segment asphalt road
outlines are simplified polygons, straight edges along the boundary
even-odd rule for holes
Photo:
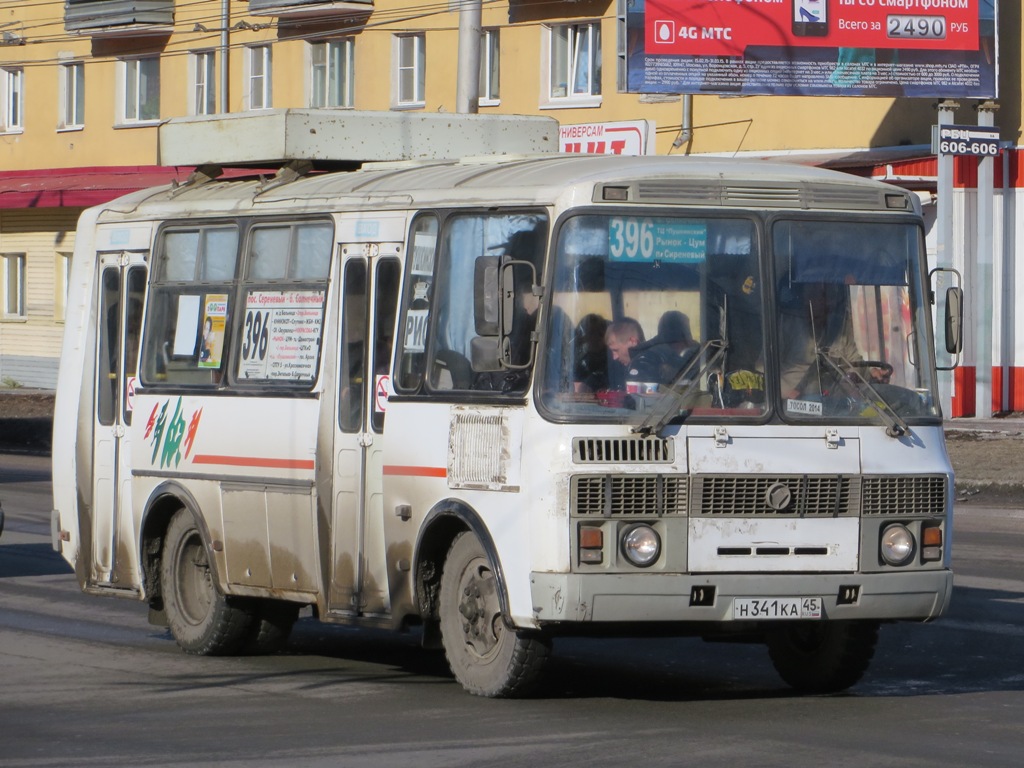
[[[285,653],[269,657],[199,658],[183,655],[165,631],[147,624],[145,607],[134,602],[82,595],[68,566],[49,549],[49,464],[44,457],[0,455],[0,494],[8,522],[0,543],[0,766],[382,766],[674,766],[1016,766],[1024,748],[1024,577],[1018,556],[1024,543],[1024,511],[966,505],[957,509],[955,527],[956,586],[951,613],[935,624],[885,626],[874,663],[862,682],[843,695],[796,697],[777,678],[762,646],[706,644],[694,639],[557,641],[550,676],[540,697],[521,701],[490,701],[469,696],[452,680],[440,655],[420,650],[415,637],[333,627],[302,618]]]

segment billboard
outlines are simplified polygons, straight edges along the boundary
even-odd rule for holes
[[[937,98],[993,98],[997,96],[996,0],[626,0],[626,90],[635,93],[699,93],[741,95],[898,96]]]

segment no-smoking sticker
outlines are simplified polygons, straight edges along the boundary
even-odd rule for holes
[[[388,395],[390,387],[390,375],[379,375],[375,377],[374,396],[374,408],[375,412],[385,412],[387,407]]]

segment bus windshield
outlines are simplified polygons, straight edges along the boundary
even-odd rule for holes
[[[922,245],[919,227],[912,224],[814,219],[775,220],[768,225],[768,249],[761,245],[755,218],[704,216],[651,216],[583,214],[566,220],[559,231],[552,275],[547,347],[540,386],[540,407],[554,420],[610,420],[647,425],[694,417],[762,420],[776,409],[784,420],[803,422],[824,419],[876,424],[938,414],[929,363],[926,295],[920,257]],[[765,262],[770,279],[761,278]]]

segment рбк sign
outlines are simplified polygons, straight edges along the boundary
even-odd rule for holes
[[[941,125],[933,127],[932,153],[943,155],[994,156],[999,154],[1000,145],[999,132],[997,127],[961,125]]]

